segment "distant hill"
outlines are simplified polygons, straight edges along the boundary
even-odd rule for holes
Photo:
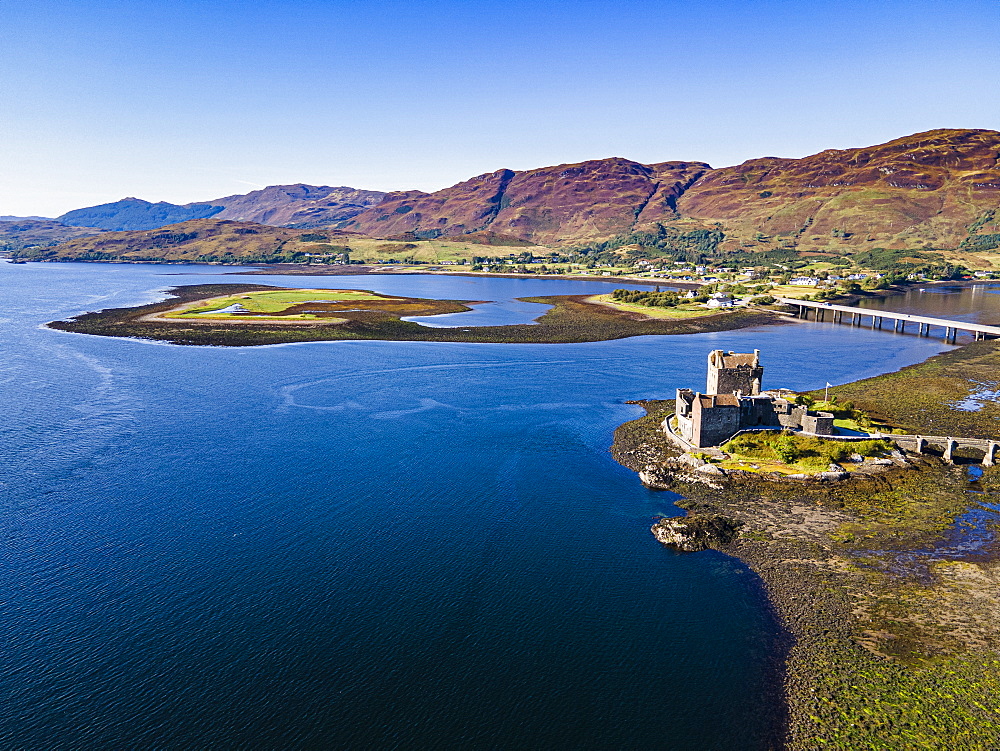
[[[70,211],[57,219],[64,224],[116,231],[155,229],[185,221],[212,217],[280,226],[293,226],[305,228],[331,225],[349,220],[367,208],[378,203],[384,196],[384,192],[362,190],[346,187],[315,186],[297,184],[275,186],[205,202],[196,202],[180,205],[164,202],[151,203],[137,198],[127,198],[111,203]]]
[[[386,194],[379,191],[361,190],[348,187],[313,186],[302,184],[271,186],[245,194],[225,197],[208,202],[214,205],[220,205],[225,208],[217,214],[217,218],[255,222],[272,225],[311,228],[341,223],[356,216],[367,208],[380,202]]]
[[[99,234],[103,231],[93,228],[68,226],[52,219],[15,218],[0,220],[0,249],[10,250],[39,245],[49,245],[80,237]]]
[[[73,239],[58,245],[23,248],[11,247],[16,258],[39,261],[71,260],[79,261],[229,263],[234,264],[296,263],[339,263],[352,256],[355,261],[366,259],[407,263],[409,259],[428,264],[449,263],[479,255],[507,255],[520,251],[531,243],[486,233],[481,236],[469,236],[469,240],[390,242],[343,230],[323,230],[282,227],[212,218],[193,220],[152,230],[104,232],[88,237]]]
[[[203,218],[150,230],[107,232],[94,236],[71,240],[53,248],[39,248],[19,254],[24,258],[39,260],[50,260],[167,261],[246,263],[274,262],[293,259],[285,257],[285,245],[298,240],[303,231],[252,223]]]
[[[69,211],[58,218],[59,222],[69,225],[100,228],[106,230],[146,230],[194,219],[206,218],[222,212],[225,207],[206,204],[194,204],[182,206],[164,202],[151,203],[141,199],[130,197],[111,203]]]

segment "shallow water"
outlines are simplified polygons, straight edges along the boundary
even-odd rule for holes
[[[402,295],[506,302],[526,295],[594,293],[609,287],[596,282],[438,277],[275,277],[222,275],[217,267],[79,264],[0,264],[0,380],[7,417],[0,426],[0,557],[4,570],[0,623],[5,657],[0,677],[0,744],[9,748],[588,748],[763,749],[774,732],[778,629],[746,568],[714,552],[679,556],[659,546],[647,531],[654,517],[679,513],[668,494],[650,492],[607,454],[614,426],[641,413],[625,399],[671,397],[678,386],[701,387],[709,349],[763,350],[766,387],[815,388],[895,369],[947,348],[940,341],[810,323],[711,334],[566,345],[331,342],[248,348],[187,347],[59,333],[42,323],[89,310],[153,301],[170,285],[227,282],[366,289]]]

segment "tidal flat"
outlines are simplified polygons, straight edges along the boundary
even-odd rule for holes
[[[678,503],[692,519],[725,517],[740,530],[730,541],[719,540],[712,546],[747,563],[764,580],[769,597],[793,641],[786,660],[785,689],[788,711],[788,746],[793,749],[996,749],[1000,743],[1000,576],[1000,468],[973,466],[970,457],[950,464],[935,456],[911,457],[911,467],[834,483],[779,481],[745,475],[712,488],[678,479],[663,464],[679,452],[660,431],[660,422],[672,411],[673,401],[644,401],[647,415],[618,427],[612,454],[622,464],[643,474],[652,485],[682,494]],[[1000,436],[1000,404],[987,400],[976,412],[962,409],[963,400],[987,387],[996,389],[1000,363],[1000,343],[983,340],[891,373],[831,388],[830,395],[853,403],[906,432],[992,438]]]

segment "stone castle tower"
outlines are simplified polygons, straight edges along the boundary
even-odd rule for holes
[[[707,394],[732,394],[738,392],[745,396],[760,395],[763,369],[760,363],[759,350],[755,349],[752,354],[725,352],[721,350],[713,350],[708,357]]]

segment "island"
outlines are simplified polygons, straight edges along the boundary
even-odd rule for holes
[[[742,560],[760,579],[787,633],[784,656],[789,746],[794,749],[994,749],[1000,746],[1000,520],[1000,480],[996,451],[1000,434],[1000,404],[983,396],[1000,389],[1000,346],[994,341],[978,341],[890,374],[830,388],[828,393],[760,392],[760,354],[711,352],[706,393],[679,391],[677,400],[641,402],[648,414],[617,428],[612,453],[619,462],[637,472],[648,487],[678,493],[676,504],[687,514],[656,520],[651,530],[659,541],[678,550],[697,551],[712,548]],[[956,437],[953,443],[911,438]]]
[[[469,311],[476,301],[440,300],[393,296],[364,290],[294,289],[252,284],[211,284],[178,287],[170,290],[166,301],[134,307],[102,310],[47,324],[50,328],[77,333],[148,339],[187,345],[245,346],[314,341],[365,340],[519,343],[570,343],[608,340],[642,335],[699,333],[734,329],[789,320],[776,311],[752,308],[720,310],[680,303],[676,294],[659,296],[651,306],[626,305],[599,295],[567,295],[518,298],[523,301],[541,303],[552,306],[531,324],[431,327],[403,318]]]

